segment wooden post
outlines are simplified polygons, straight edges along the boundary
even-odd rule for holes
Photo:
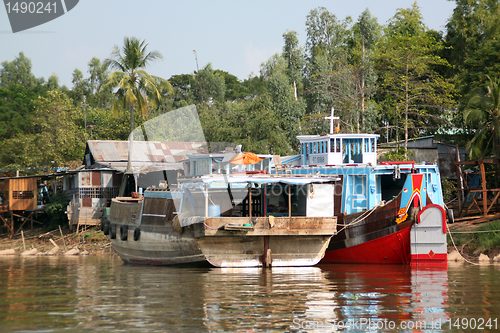
[[[208,204],[209,206],[208,199],[208,185],[205,185],[205,217],[208,218]]]
[[[253,184],[249,183],[250,184],[249,189],[249,216],[251,219],[252,215],[252,185]]]
[[[12,210],[11,215],[11,239],[15,238],[14,237],[14,214]]]
[[[486,216],[487,212],[487,193],[486,182],[485,169],[484,164],[482,160],[480,160],[480,167],[482,183],[482,187],[483,205],[483,216]]]
[[[64,234],[63,236],[62,230],[59,224],[59,228],[62,240],[63,240],[64,249],[65,251],[67,250],[66,247],[64,239]]]
[[[21,234],[22,238],[24,251],[26,251],[25,242],[24,234],[22,230],[21,229]]]
[[[498,163],[499,163],[498,159],[495,159],[495,188],[498,189],[498,172],[499,174]],[[496,212],[498,212],[499,211],[498,196],[496,200],[495,199]],[[493,206],[493,201],[492,204]]]
[[[455,164],[456,169],[457,183],[457,187],[459,188],[458,193],[458,206],[459,204],[458,211],[459,212],[458,216],[461,217],[463,206],[462,208],[463,202],[464,200],[465,202],[465,198],[463,198],[464,191],[463,190],[463,182],[460,170],[458,169],[462,167],[458,164]],[[458,144],[456,144],[455,149],[456,161],[459,162],[460,160],[460,156],[458,146]]]
[[[264,207],[264,217],[267,217],[267,196],[266,192],[267,188],[267,184],[264,184],[263,188],[264,194],[263,193]]]

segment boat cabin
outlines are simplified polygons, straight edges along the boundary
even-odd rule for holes
[[[181,213],[186,212],[193,216],[213,217],[217,216],[228,217],[266,217],[270,216],[283,217],[289,216],[322,217],[334,217],[334,200],[333,200],[336,177],[276,177],[248,176],[210,177],[205,176],[195,181],[189,181],[181,184],[182,197],[179,208]]]
[[[380,135],[374,134],[327,134],[329,135],[297,136],[301,146],[300,163],[289,168],[291,176],[318,175],[338,176],[342,181],[337,182],[335,192],[337,203],[335,212],[349,214],[362,212],[375,207],[384,201],[388,202],[398,195],[404,188],[409,174],[416,173],[424,174],[423,187],[425,193],[434,203],[439,205],[443,204],[439,170],[435,164],[417,164],[411,161],[401,162],[387,162],[377,163],[377,142]]]
[[[301,165],[331,165],[352,164],[356,163],[361,164],[368,164],[377,165],[377,146],[378,134],[327,134],[329,135],[297,136],[301,146]]]

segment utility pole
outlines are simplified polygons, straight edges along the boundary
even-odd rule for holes
[[[200,87],[201,97],[201,101],[202,105],[204,103],[203,94],[203,90],[201,82],[200,73],[198,63],[196,50],[193,49],[193,50],[195,57],[196,65],[197,67],[198,79]]]
[[[87,96],[83,95],[83,100],[82,104],[84,113],[84,123],[85,133],[85,137],[86,139],[86,134],[87,134],[86,130],[87,126],[87,121],[86,117],[87,119],[86,110],[86,97]]]

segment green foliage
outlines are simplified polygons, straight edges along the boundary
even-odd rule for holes
[[[481,158],[487,153],[492,151],[496,158],[500,158],[500,151],[499,147],[500,139],[500,81],[492,79],[488,77],[489,81],[488,90],[486,94],[479,88],[470,100],[464,114],[464,118],[466,123],[478,128],[474,137],[469,143],[467,147],[470,153],[470,158],[475,159]]]
[[[111,58],[105,59],[104,66],[116,70],[109,74],[106,81],[101,85],[100,90],[116,88],[115,96],[116,98],[113,104],[114,110],[130,110],[132,115],[131,118],[131,132],[133,129],[133,112],[136,108],[145,119],[149,114],[150,105],[154,106],[161,98],[160,91],[172,89],[171,85],[165,80],[159,77],[151,75],[144,70],[151,62],[163,59],[163,56],[157,51],[147,52],[147,44],[144,40],[140,40],[134,37],[125,37],[122,51],[116,45],[112,51]]]
[[[448,203],[457,197],[457,186],[456,181],[453,181],[447,178],[442,177],[441,180],[442,189],[443,195],[443,200],[446,205]]]
[[[200,115],[200,121],[203,127],[206,141],[210,143],[217,142],[227,142],[243,145],[243,151],[250,151],[256,153],[268,153],[286,155],[291,153],[292,149],[286,136],[286,132],[281,129],[281,121],[274,111],[270,107],[270,100],[265,96],[259,97],[247,102],[226,102],[220,108],[205,106],[198,106],[198,111]]]
[[[0,162],[5,170],[28,170],[32,173],[38,173],[42,171],[55,171],[56,168],[72,165],[75,160],[81,161],[85,146],[83,132],[76,124],[78,117],[72,102],[65,94],[59,91],[52,91],[47,93],[46,97],[40,97],[32,101],[35,110],[31,120],[30,131],[7,139],[3,141],[4,148],[0,152]]]
[[[409,150],[405,150],[405,148],[403,147],[399,147],[397,148],[392,150],[388,152],[384,155],[384,160],[387,161],[411,161],[411,157],[413,156],[413,152]]]
[[[31,72],[31,66],[32,68],[31,60],[26,57],[23,52],[20,52],[18,57],[17,57],[11,62],[5,61],[1,63],[2,67],[0,70],[0,87],[4,88],[8,88],[13,84],[19,85],[27,89],[31,89],[35,87],[38,83],[36,78]]]
[[[477,155],[484,153],[487,142],[494,136],[492,147],[498,147],[500,136],[496,135],[497,108],[489,106],[488,77],[496,78],[500,69],[500,6],[497,0],[454,0],[456,6],[444,35],[426,28],[419,8],[416,3],[408,8],[400,8],[383,28],[366,8],[355,23],[350,17],[340,19],[323,7],[312,9],[305,18],[306,29],[305,48],[300,47],[299,33],[292,31],[283,32],[283,50],[263,63],[259,73],[241,81],[234,75],[208,64],[196,72],[174,75],[167,81],[147,73],[145,69],[151,62],[163,58],[157,51],[149,52],[145,41],[134,38],[125,38],[122,48],[115,47],[110,58],[103,63],[95,57],[88,62],[86,70],[74,70],[72,88],[60,87],[56,76],[37,78],[31,73],[31,61],[21,52],[14,60],[1,62],[0,75],[0,168],[7,170],[30,168],[35,172],[69,164],[71,160],[81,161],[86,139],[126,140],[131,128],[140,127],[151,116],[161,116],[172,110],[196,103],[206,139],[210,142],[230,142],[244,145],[244,150],[266,153],[290,154],[297,151],[296,134],[326,134],[330,125],[324,118],[334,106],[342,132],[379,132],[384,141],[438,133],[441,128],[441,138],[449,138],[444,129],[460,133],[460,140],[469,140]],[[389,153],[387,158],[394,160],[409,159],[402,149]]]
[[[51,197],[52,202],[46,205],[44,209],[45,217],[46,221],[45,222],[48,230],[53,230],[60,226],[64,226],[68,224],[68,220],[66,212],[67,207],[69,200],[63,193],[59,193]]]
[[[452,83],[447,79],[443,78],[436,69],[441,66],[449,66],[448,62],[439,56],[439,52],[443,50],[444,46],[433,38],[431,34],[425,34],[418,7],[414,4],[410,10],[400,9],[390,21],[385,38],[380,42],[376,68],[379,76],[379,98],[384,100],[384,111],[383,118],[395,128],[403,130],[405,143],[405,148],[409,137],[421,135],[424,131],[432,130],[436,131],[447,120],[442,114],[452,108],[454,104]]]
[[[28,133],[31,126],[31,119],[34,115],[35,109],[34,101],[38,98],[38,94],[32,90],[28,90],[22,86],[14,83],[9,88],[0,88],[0,138],[5,139],[11,138],[19,134]]]
[[[69,96],[73,99],[75,106],[83,106],[105,108],[110,108],[113,97],[112,87],[108,86],[106,87],[102,87],[106,80],[109,74],[108,67],[101,63],[100,59],[93,57],[88,64],[88,73],[91,75],[85,79],[83,74],[79,69],[75,69],[72,76],[73,89],[69,92]]]
[[[225,99],[226,90],[225,79],[225,74],[221,71],[217,72],[212,68],[212,64],[209,63],[202,69],[197,73],[195,73],[195,78],[193,84],[192,82],[191,90],[195,99],[199,103],[207,103],[212,106],[215,103],[222,103]]]

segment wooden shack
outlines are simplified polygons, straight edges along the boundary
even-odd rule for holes
[[[14,235],[14,217],[18,217],[25,222],[29,220],[31,221],[31,228],[33,225],[33,214],[36,214],[38,210],[38,187],[37,185],[39,176],[31,177],[25,176],[27,177],[16,177],[0,178],[0,218],[5,226],[8,228],[12,238]]]
[[[0,180],[0,195],[2,203],[0,205],[2,207],[2,211],[18,211],[33,210],[37,208],[37,178],[31,178],[17,177],[15,178],[6,178]]]

